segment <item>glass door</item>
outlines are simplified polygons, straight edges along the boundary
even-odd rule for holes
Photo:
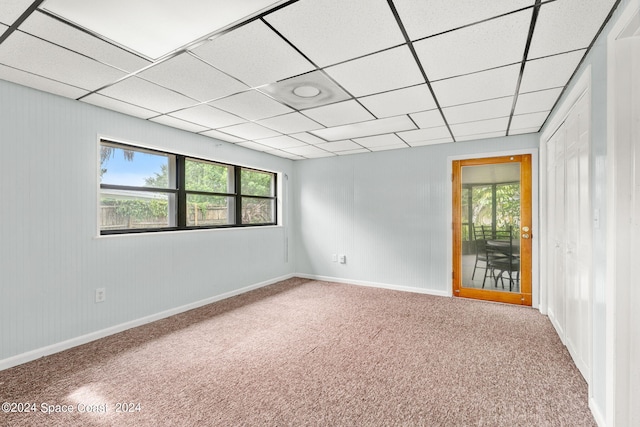
[[[454,267],[453,278],[454,295],[464,297],[527,305],[531,304],[531,155],[501,157],[453,161],[453,193],[454,197],[453,216]]]

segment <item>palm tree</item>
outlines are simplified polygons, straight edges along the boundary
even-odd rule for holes
[[[102,167],[105,161],[113,157],[115,152],[116,148],[111,146],[101,145],[100,150],[100,165],[101,163],[100,177],[102,178],[103,174],[107,172],[107,169]],[[132,161],[134,157],[135,152],[132,150],[122,150],[124,158],[128,161]]]

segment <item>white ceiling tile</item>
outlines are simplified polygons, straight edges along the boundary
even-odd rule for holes
[[[323,126],[303,115],[296,112],[262,120],[257,123],[261,125],[285,134],[296,133],[318,129],[323,128]]]
[[[500,98],[484,101],[444,108],[443,111],[449,124],[454,124],[477,121],[510,116],[513,103],[513,96]]]
[[[33,0],[2,0],[0,7],[0,22],[8,25],[6,26],[11,26],[29,7],[33,2]]]
[[[436,34],[480,21],[525,7],[534,5],[535,0],[495,0],[480,2],[473,0],[457,0],[453,8],[450,0],[432,0],[426,1],[404,0],[393,0],[411,40]]]
[[[265,153],[293,160],[302,160],[306,158],[304,157],[293,154],[280,150],[268,150],[270,151],[265,151]]]
[[[245,92],[211,102],[210,105],[232,113],[249,120],[257,120],[265,118],[288,113],[293,112],[292,109],[279,103],[267,96],[255,90]]]
[[[282,134],[254,123],[246,123],[223,128],[218,130],[235,136],[249,140],[253,140],[262,139],[279,136]]]
[[[302,111],[303,114],[328,127],[332,127],[352,123],[370,120],[375,118],[355,100],[346,101]]]
[[[326,141],[316,136],[309,133],[303,132],[301,133],[297,133],[289,135],[290,136],[295,138],[301,141],[305,142],[309,144],[314,144],[314,145],[326,142]]]
[[[338,141],[326,143],[316,144],[316,146],[324,150],[332,152],[336,152],[352,150],[357,150],[363,147],[359,145],[350,140],[344,140],[342,141]]]
[[[118,100],[95,93],[82,98],[82,101],[91,104],[115,111],[125,114],[145,119],[148,119],[159,115],[159,113],[151,110],[146,109]]]
[[[316,68],[260,20],[256,20],[237,29],[212,40],[194,49],[194,53],[221,70],[239,79],[252,87],[260,86],[313,70]]]
[[[184,130],[191,132],[200,132],[206,130],[207,128],[199,125],[182,120],[169,116],[161,116],[150,119],[152,121],[172,127]]]
[[[509,131],[509,135],[515,135],[533,133],[538,133],[540,129],[540,127],[533,127],[535,128],[517,129],[510,129]]]
[[[551,111],[546,111],[544,112],[540,112],[525,114],[518,115],[514,115],[512,119],[510,129],[525,129],[537,127],[540,128],[544,123],[548,116]]]
[[[406,45],[344,63],[325,69],[326,72],[354,96],[358,97],[414,85],[425,83],[424,79],[412,54]]]
[[[451,139],[451,134],[446,126],[424,129],[413,130],[404,132],[399,132],[398,135],[401,139],[413,146],[414,144],[426,141],[444,139],[448,138]]]
[[[303,156],[309,158],[313,158],[334,156],[334,153],[330,153],[326,151],[311,145],[304,146],[291,148],[284,150],[290,153],[297,155]]]
[[[515,94],[520,68],[520,64],[518,64],[463,76],[439,81],[432,83],[432,87],[439,102],[441,107],[445,107],[502,97],[511,96]]]
[[[336,141],[355,138],[359,137],[363,137],[403,131],[411,129],[415,129],[414,123],[410,120],[408,116],[398,116],[389,118],[375,120],[353,124],[312,131],[313,134],[328,141]]]
[[[93,90],[124,77],[125,73],[55,45],[18,31],[14,31],[0,46],[0,63],[25,71],[85,89]]]
[[[409,148],[410,146],[405,143],[400,144],[390,145],[387,146],[369,147],[370,150],[375,152],[376,151],[385,151],[399,149]]]
[[[267,21],[321,68],[326,66],[371,53],[404,43],[404,39],[391,10],[385,0],[301,0],[295,3],[266,16]]]
[[[277,3],[275,0],[257,0],[232,2],[221,0],[191,0],[186,3],[182,2],[147,0],[110,0],[106,2],[79,0],[47,0],[42,7],[81,26],[104,36],[133,50],[155,59],[181,48],[191,42],[214,33]]]
[[[149,61],[116,46],[75,28],[58,20],[36,11],[20,26],[20,30],[36,36],[74,51],[95,59],[100,62],[119,68],[128,72],[134,72],[150,64]]]
[[[39,76],[27,72],[4,66],[0,64],[0,79],[7,80],[15,83],[69,98],[76,99],[89,92],[86,90],[82,89]]]
[[[206,127],[207,128],[217,128],[229,126],[245,122],[245,120],[234,115],[207,105],[200,105],[171,113],[171,116],[192,122]]]
[[[495,19],[430,38],[414,43],[415,49],[428,77],[431,81],[484,70],[522,61],[532,14],[532,8],[527,10]]]
[[[562,87],[551,89],[519,94],[514,114],[521,114],[545,111],[549,111],[554,105],[563,89]]]
[[[384,135],[380,135],[368,137],[354,139],[354,143],[355,142],[364,147],[371,149],[375,147],[379,147],[397,145],[404,145],[404,141],[394,134],[386,134]]]
[[[505,135],[509,121],[509,117],[503,117],[501,118],[456,124],[450,126],[456,140],[460,137],[468,135],[474,135],[492,132],[502,132],[503,137]]]
[[[371,152],[370,150],[363,148],[359,149],[351,150],[336,152],[337,155],[341,156],[354,154],[367,153]]]
[[[303,142],[288,136],[284,135],[280,136],[264,139],[257,140],[256,142],[273,148],[280,149],[286,149],[295,147],[306,146],[307,144]]]
[[[137,75],[151,81],[200,101],[207,101],[212,100],[247,90],[247,86],[196,58],[185,53],[154,66]]]
[[[523,76],[520,88],[520,93],[537,91],[544,89],[555,88],[566,85],[586,51],[582,50],[573,52],[529,61],[526,62]]]
[[[163,113],[169,112],[189,107],[197,103],[196,101],[172,91],[136,77],[130,77],[100,91],[104,95],[130,103],[145,108]]]
[[[439,144],[448,143],[454,142],[452,138],[450,137],[445,137],[447,138],[442,138],[426,140],[416,140],[418,141],[407,143],[412,147],[416,147]]]
[[[456,137],[456,142],[469,141],[480,140],[492,138],[496,138],[503,137],[505,136],[505,132],[486,132],[488,133],[475,134]]]
[[[443,126],[445,125],[442,115],[438,109],[433,110],[410,114],[411,119],[417,124],[419,128],[427,128]]]
[[[616,0],[562,0],[543,4],[540,9],[528,54],[529,58],[535,58],[588,47],[614,4]]]
[[[247,142],[241,142],[236,144],[236,145],[258,151],[263,151],[272,150],[272,147],[270,147],[250,141],[245,141]]]
[[[229,135],[219,131],[215,130],[210,130],[201,133],[202,135],[217,139],[228,142],[233,143],[244,142],[245,140],[244,139]]]
[[[436,105],[432,95],[427,84],[420,85],[401,89],[361,98],[359,100],[369,111],[379,118],[387,117],[433,109]]]

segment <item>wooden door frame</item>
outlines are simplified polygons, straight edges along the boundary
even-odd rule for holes
[[[527,226],[531,229],[529,234],[537,235],[537,228],[533,222],[533,209],[532,154],[507,154],[499,156],[452,160],[452,263],[452,287],[454,296],[523,305],[532,306],[533,268],[532,260],[533,254],[533,241],[529,239],[521,244],[521,273],[520,277],[521,289],[519,293],[469,288],[461,287],[462,276],[461,253],[461,192],[462,188],[461,177],[461,167],[466,166],[474,166],[514,162],[518,162],[522,165],[520,169],[521,189],[521,226]]]

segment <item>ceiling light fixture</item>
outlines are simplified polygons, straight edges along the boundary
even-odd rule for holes
[[[318,96],[321,92],[321,90],[314,86],[307,85],[303,85],[297,87],[293,89],[293,92],[296,96],[304,98],[312,98]]]
[[[258,90],[286,105],[295,109],[303,109],[312,108],[350,99],[350,95],[329,78],[325,75],[323,71],[317,70],[315,71],[283,80],[267,85],[259,87]]]

